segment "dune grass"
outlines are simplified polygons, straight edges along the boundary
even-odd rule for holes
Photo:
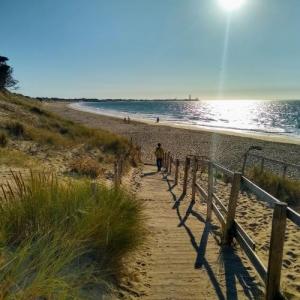
[[[273,173],[268,171],[261,172],[260,167],[255,167],[251,169],[249,175],[252,180],[261,187],[269,193],[278,199],[286,203],[291,206],[300,206],[300,180],[295,180],[288,178],[284,178]]]
[[[69,180],[61,182],[54,175],[38,174],[32,174],[30,179],[26,180],[16,175],[10,187],[5,189],[0,204],[0,271],[0,299],[88,299],[88,290],[100,285],[102,290],[108,288],[110,282],[118,277],[123,267],[123,259],[142,242],[144,234],[142,208],[141,203],[128,193],[122,190],[109,189],[101,185],[91,188],[91,183],[86,180]]]
[[[46,110],[42,104],[38,100],[20,95],[7,92],[0,92],[0,108],[8,115],[4,121],[0,121],[0,129],[10,137],[14,139],[20,139],[31,140],[40,144],[46,144],[55,147],[72,147],[79,144],[83,144],[88,148],[98,148],[104,152],[114,154],[121,154],[130,150],[129,144],[128,140],[124,138],[111,133],[105,130],[97,129],[92,129],[62,118]],[[19,120],[17,121],[10,121],[12,120]]]
[[[0,166],[5,165],[3,166],[10,167],[21,167],[32,168],[36,166],[37,165],[37,161],[36,161],[30,156],[18,150],[14,150],[0,147]]]

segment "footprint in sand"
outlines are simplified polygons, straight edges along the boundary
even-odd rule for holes
[[[291,251],[288,251],[286,254],[289,256],[293,257],[291,258],[295,260],[297,257],[297,255]],[[294,250],[294,249],[293,248],[293,250]]]

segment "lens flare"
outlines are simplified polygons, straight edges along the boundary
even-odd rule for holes
[[[237,9],[241,7],[245,2],[247,0],[219,0],[220,5],[226,10],[228,11],[232,11]]]

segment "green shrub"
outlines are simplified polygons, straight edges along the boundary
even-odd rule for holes
[[[287,178],[283,178],[273,173],[266,171],[261,172],[260,168],[256,167],[250,171],[250,178],[257,184],[269,193],[278,199],[282,201],[287,203],[292,206],[300,206],[300,180],[294,180]]]
[[[25,133],[25,130],[24,125],[18,122],[11,122],[6,124],[6,128],[10,134],[16,137],[23,137]]]
[[[2,248],[9,252],[8,256],[3,249],[0,258],[0,290],[8,286],[13,285],[7,291],[7,296],[0,299],[59,299],[69,299],[73,297],[59,298],[56,293],[76,292],[83,288],[92,277],[100,281],[108,282],[110,277],[117,278],[122,268],[123,258],[143,241],[144,231],[142,209],[141,203],[125,191],[111,189],[98,185],[92,188],[90,182],[85,180],[69,181],[60,181],[54,176],[42,174],[32,175],[26,183],[21,177],[14,175],[14,186],[5,192],[0,203],[0,241]],[[27,297],[18,298],[18,293]]]
[[[36,106],[34,106],[30,108],[30,112],[40,115],[46,115],[47,117],[48,113],[47,112]]]
[[[0,133],[0,147],[5,147],[7,145],[8,141],[7,135],[4,133]]]

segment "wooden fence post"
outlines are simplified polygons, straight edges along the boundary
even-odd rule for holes
[[[138,161],[141,162],[142,162],[142,157],[141,148],[142,150],[141,146],[138,146],[138,152],[137,150],[138,154]]]
[[[172,172],[172,166],[173,160],[172,156],[170,156],[169,165],[169,172],[170,176]]]
[[[179,167],[179,159],[176,159],[175,172],[175,185],[179,184],[178,183],[178,179]]]
[[[246,167],[248,157],[248,153],[245,153],[244,156],[244,158],[241,172],[242,174],[243,175],[244,175]]]
[[[284,165],[283,169],[283,173],[282,178],[285,179],[287,171],[287,167],[289,166],[285,165]]]
[[[241,177],[241,173],[234,173],[229,201],[228,208],[228,210],[226,218],[226,222],[224,230],[223,240],[224,244],[226,244],[230,245],[232,241],[233,237],[233,228],[236,211],[237,202],[240,189]]]
[[[261,160],[260,173],[263,173],[264,168],[264,164],[265,160],[263,157]]]
[[[187,189],[188,173],[190,166],[190,158],[188,157],[186,157],[185,164],[184,172],[183,187],[183,194],[186,194]]]
[[[167,154],[166,163],[166,171],[168,174],[169,170],[169,165],[170,153],[168,150]]]
[[[114,163],[114,184],[115,188],[117,188],[119,183],[118,176],[118,163],[116,160]]]
[[[206,221],[210,222],[211,221],[212,213],[212,207],[213,195],[214,183],[213,170],[213,166],[212,162],[209,162],[208,169],[208,187],[207,210],[207,214]]]
[[[280,282],[282,263],[284,243],[285,238],[286,220],[286,215],[287,203],[276,203],[274,207],[273,217],[272,222],[272,228],[270,244],[269,257],[267,278],[266,287],[266,299],[271,300],[280,298]]]
[[[91,181],[91,186],[92,194],[95,195],[97,190],[97,186],[95,181],[93,181],[92,183]]]
[[[123,166],[123,160],[121,157],[118,161],[118,181],[120,185],[122,182]]]
[[[196,183],[198,167],[198,161],[196,157],[194,157],[193,162],[193,169],[192,186],[192,201],[195,201],[196,189]]]

